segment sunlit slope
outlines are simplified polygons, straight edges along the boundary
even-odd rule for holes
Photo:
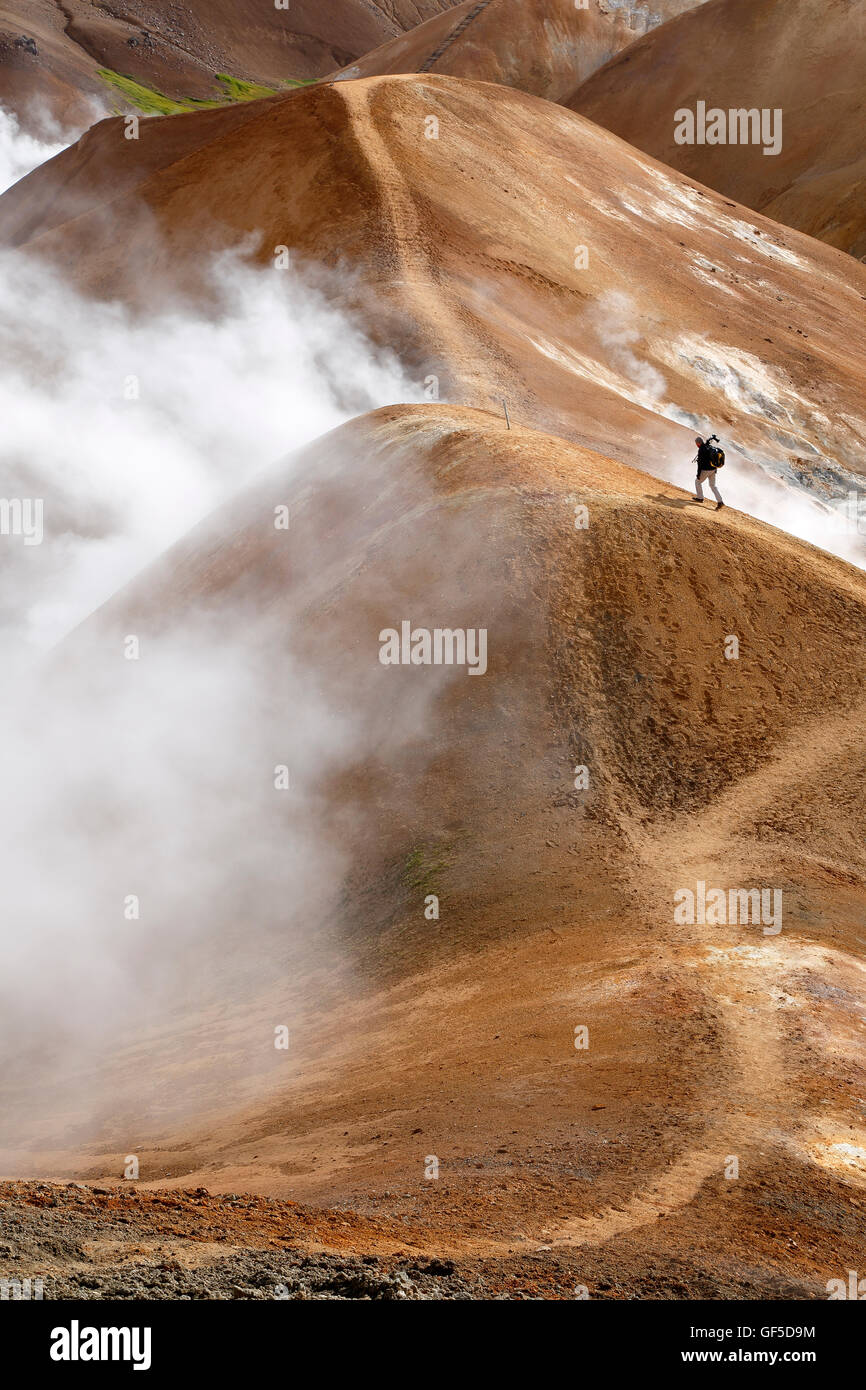
[[[320,604],[348,642],[328,632],[323,648],[338,664],[351,659],[381,683],[374,705],[390,719],[387,691],[407,675],[367,661],[396,602],[422,601],[432,617],[437,594],[458,595],[465,626],[483,626],[484,612],[507,602],[512,611],[497,644],[490,635],[492,681],[461,681],[471,706],[487,686],[530,678],[554,697],[577,698],[599,776],[596,793],[627,798],[623,810],[659,813],[696,807],[751,768],[761,746],[767,754],[804,720],[856,700],[866,668],[862,606],[866,582],[854,568],[729,507],[722,515],[694,506],[689,493],[554,437],[515,427],[490,414],[446,406],[389,406],[333,432],[202,524],[78,632],[116,620],[121,627],[141,611],[157,631],[183,619],[189,603],[230,607],[241,592],[269,618],[282,602],[309,615],[303,627],[312,634],[321,627]],[[360,629],[347,594],[355,586],[360,597],[374,569],[377,598]],[[293,516],[288,533],[271,523],[281,502]],[[741,657],[725,659],[724,637],[740,635]],[[514,559],[500,584],[500,566],[509,554]],[[443,588],[449,565],[458,572]]]
[[[668,170],[572,112],[501,86],[430,75],[342,82],[244,107],[143,123],[140,141],[125,141],[122,122],[106,122],[0,199],[0,237],[52,257],[68,268],[81,286],[149,306],[181,288],[201,292],[211,252],[244,244],[261,266],[277,267],[282,245],[358,310],[374,338],[398,351],[424,388],[444,398],[493,409],[506,397],[514,420],[558,432],[631,464],[688,470],[695,432],[712,423],[730,448],[790,483],[800,480],[839,507],[863,470],[865,350],[861,330],[866,273],[847,256],[754,215]]]
[[[405,34],[395,37],[342,70],[344,79],[421,72],[498,82],[556,102],[574,91],[574,87],[648,29],[702,0],[660,0],[656,4],[626,3],[615,5],[592,0],[583,8],[568,0],[487,0],[466,0],[451,11],[434,17]]]

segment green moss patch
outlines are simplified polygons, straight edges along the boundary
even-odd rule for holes
[[[110,69],[100,68],[98,72],[101,79],[110,87],[122,95],[128,105],[134,106],[145,115],[175,115],[197,110],[217,108],[224,105],[257,100],[277,94],[280,89],[234,77],[226,73],[215,74],[225,93],[210,100],[191,98],[171,98],[129,77]],[[313,84],[305,81],[289,79],[282,85],[287,88],[296,88]]]

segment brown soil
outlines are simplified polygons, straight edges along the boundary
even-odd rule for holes
[[[99,75],[99,68],[110,69],[168,97],[207,100],[226,96],[217,79],[218,73],[277,88],[291,81],[313,81],[452,6],[452,0],[327,0],[293,0],[285,9],[253,0],[184,0],[183,5],[131,0],[116,6],[100,0],[9,0],[0,11],[0,103],[38,130],[45,110],[65,125],[89,125],[98,110],[137,110],[114,88],[108,87]]]
[[[369,708],[368,744],[377,749],[413,696],[415,673],[377,666],[377,637],[399,592],[407,612],[422,613],[432,593],[455,623],[481,613],[490,629],[491,670],[482,681],[459,675],[440,689],[426,720],[431,753],[371,757],[346,771],[337,799],[363,811],[338,823],[355,862],[337,925],[338,964],[302,944],[262,955],[260,979],[248,972],[253,940],[222,938],[213,999],[115,1047],[87,1085],[116,1098],[82,1144],[80,1116],[43,1088],[28,1101],[7,1081],[7,1110],[34,1139],[28,1150],[7,1143],[3,1172],[87,1181],[118,1177],[135,1152],[145,1187],[255,1193],[350,1209],[355,1251],[438,1255],[495,1289],[528,1287],[527,1259],[543,1256],[536,1286],[561,1297],[575,1279],[608,1296],[815,1296],[855,1258],[866,1179],[859,1003],[862,991],[862,778],[866,588],[859,572],[731,509],[718,517],[631,469],[477,412],[435,406],[389,408],[326,437],[295,485],[278,471],[195,532],[71,640],[90,673],[116,631],[140,630],[149,642],[204,602],[229,615],[242,591],[280,626],[300,610],[319,674],[336,652],[348,699]],[[785,927],[676,925],[673,894],[696,883],[782,888]],[[276,497],[302,509],[290,559],[263,536]],[[261,1041],[289,1013],[295,1021],[289,1074],[263,1062]],[[442,904],[439,922],[424,917],[425,886],[399,874],[420,844]],[[589,792],[571,790],[575,763],[590,768]],[[574,502],[589,506],[590,530],[574,531]],[[740,660],[724,660],[727,633],[741,635]],[[578,1025],[590,1028],[589,1050],[574,1047]],[[326,481],[350,457],[354,473]]]
[[[506,397],[514,420],[558,434],[639,467],[659,458],[688,464],[696,427],[711,419],[744,470],[751,460],[788,484],[795,475],[819,495],[845,496],[863,472],[862,383],[866,370],[861,328],[866,272],[841,253],[760,217],[658,165],[576,114],[502,86],[429,75],[342,82],[219,112],[144,122],[140,141],[125,141],[121,121],[101,122],[75,146],[13,188],[0,202],[0,241],[52,257],[84,288],[148,306],[180,291],[203,293],[208,254],[256,237],[258,264],[272,266],[278,245],[333,277],[333,292],[355,307],[375,340],[397,350],[420,384],[435,374],[441,398],[495,410]],[[424,137],[429,116],[439,121],[439,139]],[[586,248],[587,265],[575,265],[577,247]]]

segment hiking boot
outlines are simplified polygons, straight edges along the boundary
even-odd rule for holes
[[[716,506],[715,510],[718,511],[722,509],[725,505],[723,501],[719,501]]]
[[[692,499],[693,500],[697,502],[702,503],[704,499],[701,497],[693,496]]]

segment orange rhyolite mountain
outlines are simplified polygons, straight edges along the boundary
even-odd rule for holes
[[[634,0],[614,5],[601,0],[589,0],[583,9],[570,0],[467,0],[384,44],[344,69],[340,76],[350,78],[429,71],[434,73],[498,82],[557,102],[573,91],[575,86],[650,28],[703,0],[661,0],[650,5]]]
[[[440,398],[497,409],[505,397],[515,418],[636,465],[690,460],[694,434],[711,421],[732,450],[788,483],[804,481],[829,501],[844,499],[864,470],[866,348],[860,331],[866,297],[866,270],[833,248],[778,225],[667,169],[579,115],[507,87],[429,74],[334,83],[223,110],[142,122],[139,140],[125,140],[122,119],[103,122],[0,198],[0,242],[52,257],[85,289],[150,305],[164,295],[200,287],[209,252],[255,242],[254,261],[273,267],[277,247],[288,246],[298,262],[353,272],[337,289],[360,310],[373,337],[398,351],[421,384],[435,378]]]
[[[449,1258],[505,1295],[623,1297],[817,1298],[860,1257],[866,1166],[862,1032],[866,578],[859,570],[730,506],[716,514],[650,474],[660,460],[679,460],[687,483],[694,431],[710,420],[740,454],[734,477],[759,467],[835,501],[863,480],[866,271],[841,251],[774,222],[666,167],[581,115],[509,86],[433,72],[323,83],[286,97],[143,123],[136,141],[111,119],[0,198],[0,244],[60,265],[80,289],[145,308],[207,294],[211,254],[240,247],[282,293],[277,248],[344,302],[440,401],[391,405],[354,420],[262,472],[99,609],[50,655],[46,683],[66,710],[103,697],[133,757],[137,743],[112,694],[199,641],[237,655],[243,710],[222,741],[171,727],[168,747],[191,759],[182,816],[211,863],[214,800],[241,807],[243,832],[218,861],[226,891],[198,900],[199,878],[169,856],[169,894],[136,931],[113,925],[127,889],[114,862],[98,878],[116,957],[137,988],[116,1025],[94,1019],[95,1044],[60,1046],[54,1026],[9,1050],[0,1079],[0,1172],[117,1181],[132,1154],[172,1215],[153,1243],[111,1236],[43,1246],[56,1273],[106,1260],[212,1265],[238,1256],[231,1230],[207,1226],[201,1187],[340,1204],[308,1237],[327,1250]],[[485,632],[485,670],[382,659],[383,639],[408,631]],[[136,864],[173,849],[174,809],[155,796]],[[304,782],[305,698],[321,713],[328,748]],[[100,838],[130,807],[104,806],[87,778],[87,823]],[[187,716],[194,725],[220,694],[194,674]],[[306,892],[280,874],[300,846],[312,848]],[[55,1199],[18,1194],[56,1236]],[[264,873],[243,872],[245,848],[274,846]],[[288,1227],[258,1237],[277,1260]],[[142,645],[140,664],[120,656],[129,633]],[[271,774],[285,763],[295,780],[278,793]],[[178,902],[203,916],[193,935]]]

